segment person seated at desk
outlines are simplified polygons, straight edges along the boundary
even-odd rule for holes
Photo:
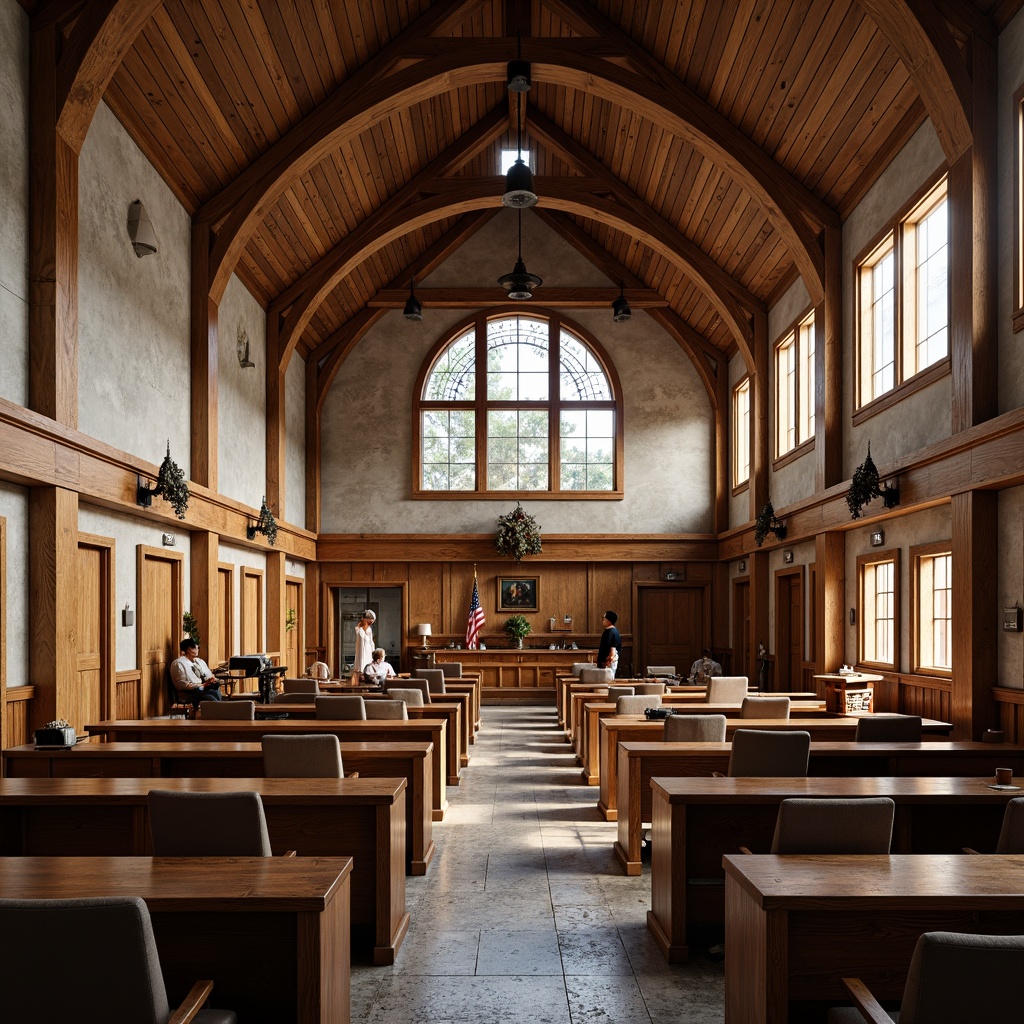
[[[705,684],[713,676],[719,676],[723,674],[721,665],[713,660],[711,650],[706,648],[702,652],[702,656],[693,663],[689,673],[689,682],[695,684]]]
[[[180,644],[181,656],[172,662],[170,668],[171,680],[181,699],[190,703],[195,707],[203,701],[219,701],[223,699],[220,689],[221,682],[214,675],[205,661],[199,657],[199,644],[187,636]]]
[[[363,668],[364,680],[369,683],[373,683],[379,686],[383,684],[384,680],[395,677],[396,673],[391,665],[385,659],[385,650],[377,647],[373,652],[371,661]]]

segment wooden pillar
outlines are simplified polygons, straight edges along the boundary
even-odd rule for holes
[[[760,664],[758,656],[758,645],[763,644],[766,650],[770,648],[769,625],[769,598],[770,590],[769,567],[769,557],[767,552],[756,551],[749,555],[750,571],[750,621],[751,627],[749,663],[751,667],[751,681],[756,684]],[[769,676],[767,680],[769,687],[775,684]]]
[[[825,276],[825,300],[815,308],[815,456],[816,490],[822,491],[844,480],[843,464],[842,341],[842,238],[840,228],[825,227],[824,232]]]
[[[221,635],[223,625],[220,613],[218,568],[219,552],[219,534],[204,531],[193,531],[190,536],[190,610],[198,622],[204,656],[208,661],[225,659],[230,652],[226,651],[225,638]]]
[[[952,495],[952,679],[951,712],[955,740],[980,740],[986,728],[998,726],[997,710],[990,689],[997,682],[997,626],[998,604],[995,583],[998,572],[998,496],[996,491],[976,491]]]
[[[64,488],[43,486],[29,489],[29,681],[36,686],[36,695],[32,703],[32,726],[36,727],[68,714],[74,689],[77,685],[77,653],[75,636],[77,627],[78,519],[78,495]]]
[[[212,233],[208,224],[196,221],[192,227],[191,266],[191,360],[190,373],[191,395],[191,447],[190,476],[192,480],[212,490],[217,491],[218,425],[218,304],[210,297],[209,260],[212,243]]]
[[[285,519],[285,491],[284,480],[286,421],[285,398],[285,376],[286,364],[282,365],[280,357],[280,316],[272,310],[267,316],[266,331],[266,498],[268,506],[278,519]]]
[[[286,589],[286,557],[283,551],[272,550],[266,553],[266,636],[267,650],[281,652],[282,656],[285,647]]]
[[[319,370],[317,361],[311,354],[305,363],[306,373],[305,459],[306,479],[306,529],[318,534],[320,528],[320,497],[321,475],[320,455]]]
[[[754,519],[768,501],[769,495],[768,468],[770,464],[770,448],[768,406],[769,375],[768,370],[768,323],[766,314],[755,312],[753,316],[754,338],[754,357],[755,371],[751,378],[750,453],[750,519]]]
[[[816,563],[814,600],[815,604],[815,670],[817,674],[833,671],[846,662],[845,645],[845,533],[835,531],[816,535],[815,539]]]
[[[728,363],[723,359],[718,364],[716,372],[715,451],[715,499],[712,529],[717,533],[722,533],[729,529],[729,500],[732,489],[731,464],[732,400],[728,376]]]

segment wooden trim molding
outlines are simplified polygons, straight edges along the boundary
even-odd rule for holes
[[[1014,263],[1012,323],[1014,334],[1024,330],[1024,247],[1024,169],[1022,162],[1022,147],[1024,147],[1024,82],[1016,90],[1013,97],[1013,150],[1014,156],[1012,185],[1013,199],[1013,235]]]

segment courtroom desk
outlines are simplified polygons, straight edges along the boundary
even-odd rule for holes
[[[408,705],[407,710],[410,721],[431,718],[443,719],[446,724],[447,753],[446,776],[448,785],[459,785],[462,765],[463,717],[460,701],[421,705]],[[269,705],[257,703],[255,711],[258,720],[264,715],[287,713],[289,720],[306,721],[317,720],[315,704],[310,703],[292,704],[282,700]],[[384,699],[380,696],[368,699]]]
[[[404,852],[405,848],[404,779],[221,779],[84,778],[82,779],[0,779],[0,856],[152,856],[148,796],[151,789],[214,793],[254,791],[261,797],[274,856],[293,849],[300,856],[353,857],[350,921],[353,953],[371,953],[374,964],[392,964],[410,924],[405,902]]]
[[[518,699],[533,697],[554,697],[555,677],[571,670],[572,664],[596,658],[596,650],[552,650],[546,647],[520,648],[491,648],[481,651],[477,650],[441,649],[430,651],[435,665],[456,661],[462,664],[464,673],[480,675],[482,687],[482,697],[489,700]]]
[[[607,794],[617,793],[617,746],[619,742],[661,740],[664,732],[663,720],[648,721],[641,716],[615,716],[600,719],[600,762],[595,774],[584,773],[584,781],[591,785],[597,785],[607,776]],[[856,731],[856,716],[814,719],[807,718],[775,719],[726,719],[726,738],[730,741],[737,728],[761,730],[805,731],[809,733],[812,741],[853,741]],[[930,743],[932,737],[944,737],[953,729],[950,723],[924,719],[922,725],[923,734]]]
[[[150,911],[161,966],[171,1005],[178,1005],[196,979],[213,978],[212,1005],[236,1011],[239,1021],[260,1024],[347,1024],[350,1019],[349,889],[351,858],[273,858],[24,857],[0,859],[0,899],[63,899],[83,897],[141,896]],[[68,1002],[69,993],[40,993],[42,1005],[48,998]],[[100,998],[101,979],[96,979],[96,993],[80,992],[76,998]]]
[[[478,678],[446,678],[446,687],[445,694],[468,694],[470,698],[470,716],[469,743],[475,743],[475,733],[479,730],[481,722],[480,709],[481,702],[480,697],[481,686]],[[357,692],[349,685],[337,685],[333,683],[320,683],[320,691],[327,696]],[[374,686],[361,694],[366,698],[385,698],[387,694]],[[398,678],[408,677],[407,672]]]
[[[879,1000],[901,999],[914,946],[922,932],[939,930],[985,934],[1024,934],[1024,856],[932,856],[788,857],[735,855],[725,857],[725,1024],[780,1024],[809,1018],[823,1019],[820,1003],[844,1003],[849,999],[840,982],[841,977],[860,977]]]
[[[617,791],[609,791],[607,778],[601,777],[601,808],[608,820],[618,820],[618,836],[613,850],[626,875],[641,874],[641,839],[644,825],[652,819],[652,791],[650,783],[653,777],[707,777],[716,772],[727,773],[732,743],[712,743],[619,742],[616,768]],[[809,765],[810,776],[948,776],[993,777],[996,767],[1011,767],[1016,774],[1024,774],[1024,746],[963,741],[930,741],[926,743],[865,743],[824,741],[811,743]]]
[[[897,853],[959,854],[965,844],[983,850],[995,849],[1006,804],[1019,791],[996,791],[986,785],[992,779],[891,777],[861,778],[806,777],[798,778],[658,778],[652,780],[653,802],[651,883],[651,909],[647,916],[649,930],[668,962],[684,962],[689,956],[689,939],[695,926],[720,925],[724,920],[722,857],[746,846],[761,854],[770,850],[780,803],[785,798],[842,798],[891,797],[896,803],[892,850]]]
[[[260,743],[170,743],[86,742],[68,750],[37,750],[30,744],[4,750],[4,775],[9,778],[156,777],[171,778],[247,778],[263,775],[262,749]],[[436,851],[432,836],[431,785],[431,744],[405,742],[400,744],[357,742],[339,744],[346,772],[357,772],[361,778],[405,778],[406,870],[413,875],[424,875]]]
[[[425,718],[408,720],[344,721],[293,720],[254,721],[161,719],[125,720],[107,720],[84,726],[87,733],[108,741],[151,742],[215,741],[220,742],[258,742],[265,734],[285,734],[333,733],[342,742],[374,741],[387,743],[432,742],[432,816],[435,821],[443,820],[447,804],[446,792],[447,764],[446,721],[442,719]]]

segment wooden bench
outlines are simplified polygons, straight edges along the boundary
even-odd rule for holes
[[[16,746],[3,751],[4,775],[9,778],[138,777],[250,778],[263,775],[262,749],[260,743],[204,742],[99,743],[86,741],[69,750],[37,750],[31,745]],[[432,744],[426,743],[341,742],[340,747],[346,771],[356,771],[361,778],[405,778],[406,870],[413,875],[424,875],[436,852],[432,834]]]
[[[293,849],[301,857],[353,857],[350,918],[353,954],[371,953],[374,964],[392,964],[409,926],[405,900],[404,852],[405,848],[404,779],[149,779],[80,778],[74,779],[0,779],[0,856],[151,856],[148,798],[151,789],[219,793],[246,789],[260,793],[274,855]]]
[[[618,744],[616,792],[608,791],[606,777],[601,780],[602,809],[607,819],[618,821],[617,839],[613,848],[618,862],[627,875],[641,875],[641,839],[645,823],[652,822],[652,792],[650,784],[652,777],[708,777],[714,772],[727,773],[731,743],[622,742]],[[866,743],[820,741],[811,743],[809,773],[813,776],[943,776],[992,777],[996,767],[1009,767],[1024,774],[1024,746],[951,741],[931,741],[927,743]]]
[[[424,742],[431,743],[432,816],[434,821],[442,821],[447,807],[446,788],[447,770],[446,720],[434,718],[425,719],[336,722],[309,720],[240,721],[147,719],[137,720],[108,720],[84,726],[89,735],[109,741],[148,742],[179,742],[202,741],[229,742],[260,742],[261,735],[272,734],[334,733],[341,742],[380,742],[387,743]]]
[[[849,999],[839,980],[843,976],[859,977],[879,1000],[901,999],[914,946],[922,933],[937,930],[991,934],[1024,934],[1024,857],[977,856],[783,857],[738,855],[725,857],[725,1020],[757,1024],[782,1024],[807,1018],[798,1001],[845,1003]]]
[[[787,778],[663,778],[652,779],[653,801],[650,931],[668,962],[683,962],[689,957],[689,935],[696,926],[720,926],[725,920],[722,857],[746,845],[756,853],[769,851],[780,802],[787,797],[890,797],[897,803],[892,846],[896,853],[958,853],[964,844],[992,850],[997,839],[1006,803],[1017,793],[992,790],[983,779],[916,777],[839,778],[825,777]]]
[[[257,1024],[350,1022],[349,894],[352,858],[280,858],[21,857],[0,859],[0,898],[49,899],[135,895],[143,898],[150,912],[162,970],[172,1006],[178,1003],[196,979],[214,977],[213,1004],[236,1011],[239,1019]],[[66,993],[39,994],[44,1006],[49,994],[60,1005],[72,998]]]

